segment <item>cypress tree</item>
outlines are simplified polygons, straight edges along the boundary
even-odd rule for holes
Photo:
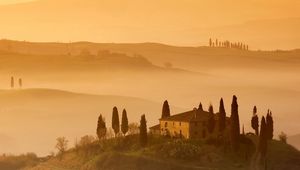
[[[258,152],[261,153],[262,158],[265,158],[267,150],[267,127],[265,117],[262,117],[261,124],[260,133],[258,147]]]
[[[273,123],[272,112],[269,112],[266,117],[267,132],[267,136],[268,140],[272,140],[273,138]]]
[[[122,113],[122,119],[121,130],[124,135],[125,136],[128,131],[128,122],[127,113],[125,109],[124,109]]]
[[[199,111],[203,111],[203,108],[202,103],[200,103],[198,109]]]
[[[223,99],[222,97],[220,101],[219,112],[220,116],[219,119],[219,131],[222,132],[223,132],[224,128],[225,130],[226,124],[226,113],[224,105]]]
[[[236,151],[239,149],[239,142],[240,128],[239,121],[238,108],[237,97],[235,96],[233,96],[233,99],[231,107],[231,118],[230,116],[231,124],[231,142],[232,148],[235,152]]]
[[[212,39],[210,37],[209,42],[209,46],[212,47]]]
[[[170,108],[167,100],[165,101],[164,102],[162,110],[162,117],[160,118],[165,118],[170,117]]]
[[[209,133],[213,133],[215,126],[215,122],[214,115],[213,106],[211,105],[209,106],[209,110],[208,125],[208,129]]]
[[[147,124],[145,115],[142,115],[141,117],[140,124],[140,128],[139,126],[140,132],[140,143],[142,147],[145,147],[147,144]]]
[[[254,130],[255,130],[255,134],[258,135],[259,135],[259,119],[257,113],[257,108],[258,107],[254,106],[253,111],[253,116],[251,120],[251,125]]]
[[[114,131],[115,135],[116,137],[119,132],[120,130],[119,116],[117,107],[115,107],[113,108],[112,119],[112,127]]]
[[[103,139],[106,135],[107,130],[105,121],[101,114],[100,115],[98,118],[97,128],[96,132],[99,140]]]
[[[19,87],[22,88],[23,84],[22,78],[19,78]]]
[[[11,77],[11,88],[14,88],[14,77]]]

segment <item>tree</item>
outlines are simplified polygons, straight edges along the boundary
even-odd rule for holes
[[[23,84],[22,78],[19,78],[19,87],[22,88]]]
[[[209,133],[213,133],[214,132],[215,124],[214,114],[213,107],[211,104],[209,107],[209,112],[208,125],[208,129]]]
[[[142,115],[141,117],[140,124],[140,128],[139,126],[140,130],[140,143],[142,147],[145,147],[147,144],[147,124],[145,115]]]
[[[198,109],[199,111],[203,111],[203,108],[202,103],[200,103]]]
[[[210,37],[209,42],[209,46],[212,47],[212,39]]]
[[[219,119],[219,131],[222,132],[223,132],[224,128],[225,130],[226,124],[226,113],[224,105],[223,99],[222,97],[220,101],[219,112],[220,116]]]
[[[279,140],[284,143],[286,144],[287,142],[287,135],[283,132],[281,132],[278,137],[279,137]]]
[[[258,107],[254,106],[253,111],[253,115],[251,121],[251,125],[254,130],[255,130],[255,133],[258,137],[259,133],[259,119],[257,113],[257,108]]]
[[[121,130],[124,135],[125,136],[128,131],[129,127],[128,126],[128,122],[127,113],[125,109],[124,109],[122,113],[122,119]]]
[[[81,138],[78,145],[82,147],[88,147],[86,146],[90,145],[96,140],[94,136],[88,135],[86,135],[82,137]]]
[[[259,137],[258,150],[262,157],[263,158],[265,158],[267,150],[267,127],[265,118],[263,115],[261,122],[260,136]]]
[[[267,136],[268,140],[272,140],[273,138],[273,130],[274,132],[273,127],[273,123],[272,112],[269,112],[266,117],[267,132]]]
[[[128,134],[130,135],[134,135],[139,134],[139,127],[138,123],[131,123],[127,126],[129,127]]]
[[[99,140],[103,139],[104,138],[105,138],[107,130],[105,121],[101,114],[100,115],[98,119],[97,130],[96,132]]]
[[[68,142],[70,142],[64,137],[60,137],[56,139],[57,143],[55,147],[58,151],[58,153],[62,155],[63,154],[64,154],[67,149],[68,146]]]
[[[160,118],[165,118],[170,117],[170,109],[167,99],[165,102],[164,100],[162,111],[162,117]]]
[[[115,107],[113,108],[112,119],[112,127],[114,131],[115,135],[116,136],[117,136],[120,130],[120,127],[119,116],[117,107]]]
[[[239,149],[239,144],[240,128],[239,121],[238,108],[237,97],[235,96],[233,96],[233,99],[231,107],[231,118],[230,116],[231,124],[231,130],[230,128],[231,136],[231,142],[232,148],[235,152],[236,151]]]
[[[11,77],[11,88],[14,88],[14,77]]]

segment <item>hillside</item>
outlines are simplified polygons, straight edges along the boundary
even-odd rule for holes
[[[76,139],[86,134],[95,135],[97,119],[100,114],[104,116],[107,122],[107,126],[111,127],[111,115],[113,106],[117,106],[120,112],[126,108],[130,122],[138,122],[141,114],[147,113],[147,118],[149,126],[157,123],[161,113],[162,103],[158,103],[143,99],[123,96],[105,95],[95,95],[69,92],[65,91],[49,89],[25,89],[23,90],[0,90],[0,139],[1,137],[0,146],[1,153],[12,153],[16,154],[25,153],[29,151],[35,152],[39,155],[46,155],[54,150],[55,139],[60,136],[66,135],[72,144]],[[173,107],[173,111],[182,111],[182,109]]]
[[[145,148],[140,148],[136,142],[138,142],[136,136],[128,136],[120,139],[109,139],[108,141],[99,143],[94,143],[70,150],[60,158],[60,156],[49,158],[47,161],[43,162],[32,168],[28,168],[25,170],[73,170],[77,169],[94,170],[108,170],[112,169],[117,170],[125,170],[138,169],[149,170],[153,169],[162,170],[172,170],[176,169],[191,170],[209,170],[213,169],[236,170],[248,170],[252,164],[252,157],[248,158],[245,157],[245,151],[253,153],[255,149],[253,148],[252,144],[242,145],[239,152],[235,154],[229,152],[225,152],[223,147],[208,142],[210,141],[183,141],[172,139],[162,138],[150,136],[148,146]],[[268,166],[274,170],[280,170],[284,169],[289,170],[295,170],[300,168],[300,152],[290,146],[274,140],[274,141],[269,142],[268,153]]]
[[[298,135],[289,136],[288,139],[288,143],[293,146],[299,150],[300,150],[300,134],[296,134]]]
[[[1,40],[0,43],[0,51],[4,51],[12,53],[18,53],[30,55],[43,55],[36,59],[47,59],[47,55],[52,55],[57,56],[62,62],[67,59],[77,59],[74,56],[80,55],[85,50],[94,55],[98,55],[99,51],[106,52],[106,50],[116,53],[126,54],[129,56],[141,55],[142,56],[155,65],[162,66],[169,61],[171,63],[176,67],[194,71],[205,71],[215,69],[237,68],[250,69],[266,69],[270,70],[275,69],[289,67],[289,70],[295,70],[299,71],[299,57],[300,52],[299,50],[285,51],[246,51],[234,49],[201,47],[184,47],[174,46],[152,43],[123,44],[111,43],[97,43],[85,42],[63,43],[36,43],[15,41]],[[91,57],[85,56],[85,61],[93,61]],[[94,61],[99,61],[100,57],[94,57]],[[128,58],[132,60],[136,58]],[[74,57],[67,56],[69,55]]]

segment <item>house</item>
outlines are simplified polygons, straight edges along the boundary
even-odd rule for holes
[[[178,114],[173,115],[169,117],[159,119],[159,125],[154,126],[150,128],[150,133],[163,135],[164,136],[168,136],[176,138],[195,139],[204,139],[210,136],[214,137],[218,137],[221,134],[219,130],[218,119],[219,121],[219,113],[214,114],[215,123],[215,127],[213,133],[209,133],[207,126],[208,126],[209,115],[210,113],[209,112],[194,108],[193,110]],[[226,121],[226,127],[228,127],[223,130],[223,134],[229,132],[229,126],[230,120],[227,116]]]

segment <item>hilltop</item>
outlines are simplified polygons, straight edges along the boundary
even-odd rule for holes
[[[288,143],[292,145],[299,150],[300,150],[300,134],[296,134],[298,135],[289,136],[287,140],[288,140]]]

